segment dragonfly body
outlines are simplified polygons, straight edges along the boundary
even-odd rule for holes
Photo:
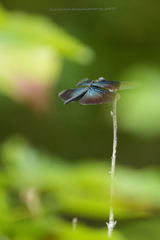
[[[79,82],[76,86],[84,86],[90,84],[93,86],[99,87],[101,88],[113,90],[119,90],[119,89],[121,82],[115,81],[107,81],[103,78],[99,78],[98,80],[94,80],[84,79]]]
[[[79,86],[86,86],[85,88],[71,89],[65,90],[59,93],[59,96],[64,102],[65,100],[64,104],[67,104],[71,102],[75,102],[80,100],[80,103],[84,105],[94,105],[104,103],[108,103],[113,102],[120,99],[120,95],[115,91],[119,90],[128,89],[137,87],[141,84],[140,83],[135,81],[134,82],[120,81],[108,81],[101,77],[97,80],[91,80],[87,78],[83,79],[77,84],[77,88]]]

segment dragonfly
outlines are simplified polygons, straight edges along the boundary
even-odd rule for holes
[[[85,105],[94,105],[113,102],[116,100],[117,102],[120,98],[120,94],[117,93],[118,90],[131,89],[140,86],[140,82],[136,81],[109,81],[102,77],[101,77],[97,80],[91,80],[87,78],[83,79],[76,85],[77,87],[81,86],[81,88],[73,89],[68,89],[63,91],[59,93],[59,97],[63,100],[65,105],[69,103],[74,102],[80,101],[80,104]]]

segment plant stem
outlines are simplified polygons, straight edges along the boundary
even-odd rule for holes
[[[117,105],[117,101],[115,100],[113,104],[113,112],[111,112],[111,114],[113,118],[113,151],[111,160],[111,173],[110,171],[111,177],[111,181],[110,198],[110,208],[109,219],[109,223],[106,223],[108,227],[108,237],[111,237],[113,230],[117,222],[118,221],[114,221],[113,204],[114,189],[115,175],[115,168],[116,156],[117,138],[117,116],[116,111]]]
[[[72,220],[73,234],[73,240],[75,239],[75,234],[78,220],[75,216]]]

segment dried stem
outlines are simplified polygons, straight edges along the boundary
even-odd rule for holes
[[[78,220],[75,216],[72,220],[73,234],[73,240],[75,239],[75,237],[76,229]]]
[[[111,181],[110,198],[110,208],[109,219],[109,223],[106,223],[108,227],[108,237],[111,237],[113,230],[117,222],[118,221],[114,221],[113,204],[114,187],[115,177],[115,168],[116,156],[117,138],[117,116],[116,111],[117,103],[116,99],[113,104],[113,112],[111,112],[111,114],[113,118],[113,151],[111,160]]]

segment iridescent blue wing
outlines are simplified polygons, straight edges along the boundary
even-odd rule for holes
[[[110,103],[120,99],[120,95],[119,94],[115,92],[111,92],[108,90],[103,90],[93,86],[91,86],[82,98],[81,97],[80,103],[84,105],[93,105],[105,103]]]
[[[76,86],[87,86],[93,81],[88,79],[89,78],[85,78],[81,80]]]
[[[120,82],[116,81],[108,81],[101,77],[102,78],[100,78],[97,80],[93,81],[92,85],[95,86],[106,89],[114,90],[116,90],[114,91],[119,90],[120,84]]]
[[[64,104],[70,103],[71,102],[75,102],[81,99],[86,92],[87,92],[87,88],[81,88],[79,89],[71,89],[65,90],[59,93],[59,96],[64,102],[65,100]]]
[[[101,87],[101,88],[113,90],[115,91],[120,90],[130,89],[135,88],[141,85],[141,83],[137,81],[108,81],[101,77],[102,78],[100,78],[92,83],[93,86]]]

